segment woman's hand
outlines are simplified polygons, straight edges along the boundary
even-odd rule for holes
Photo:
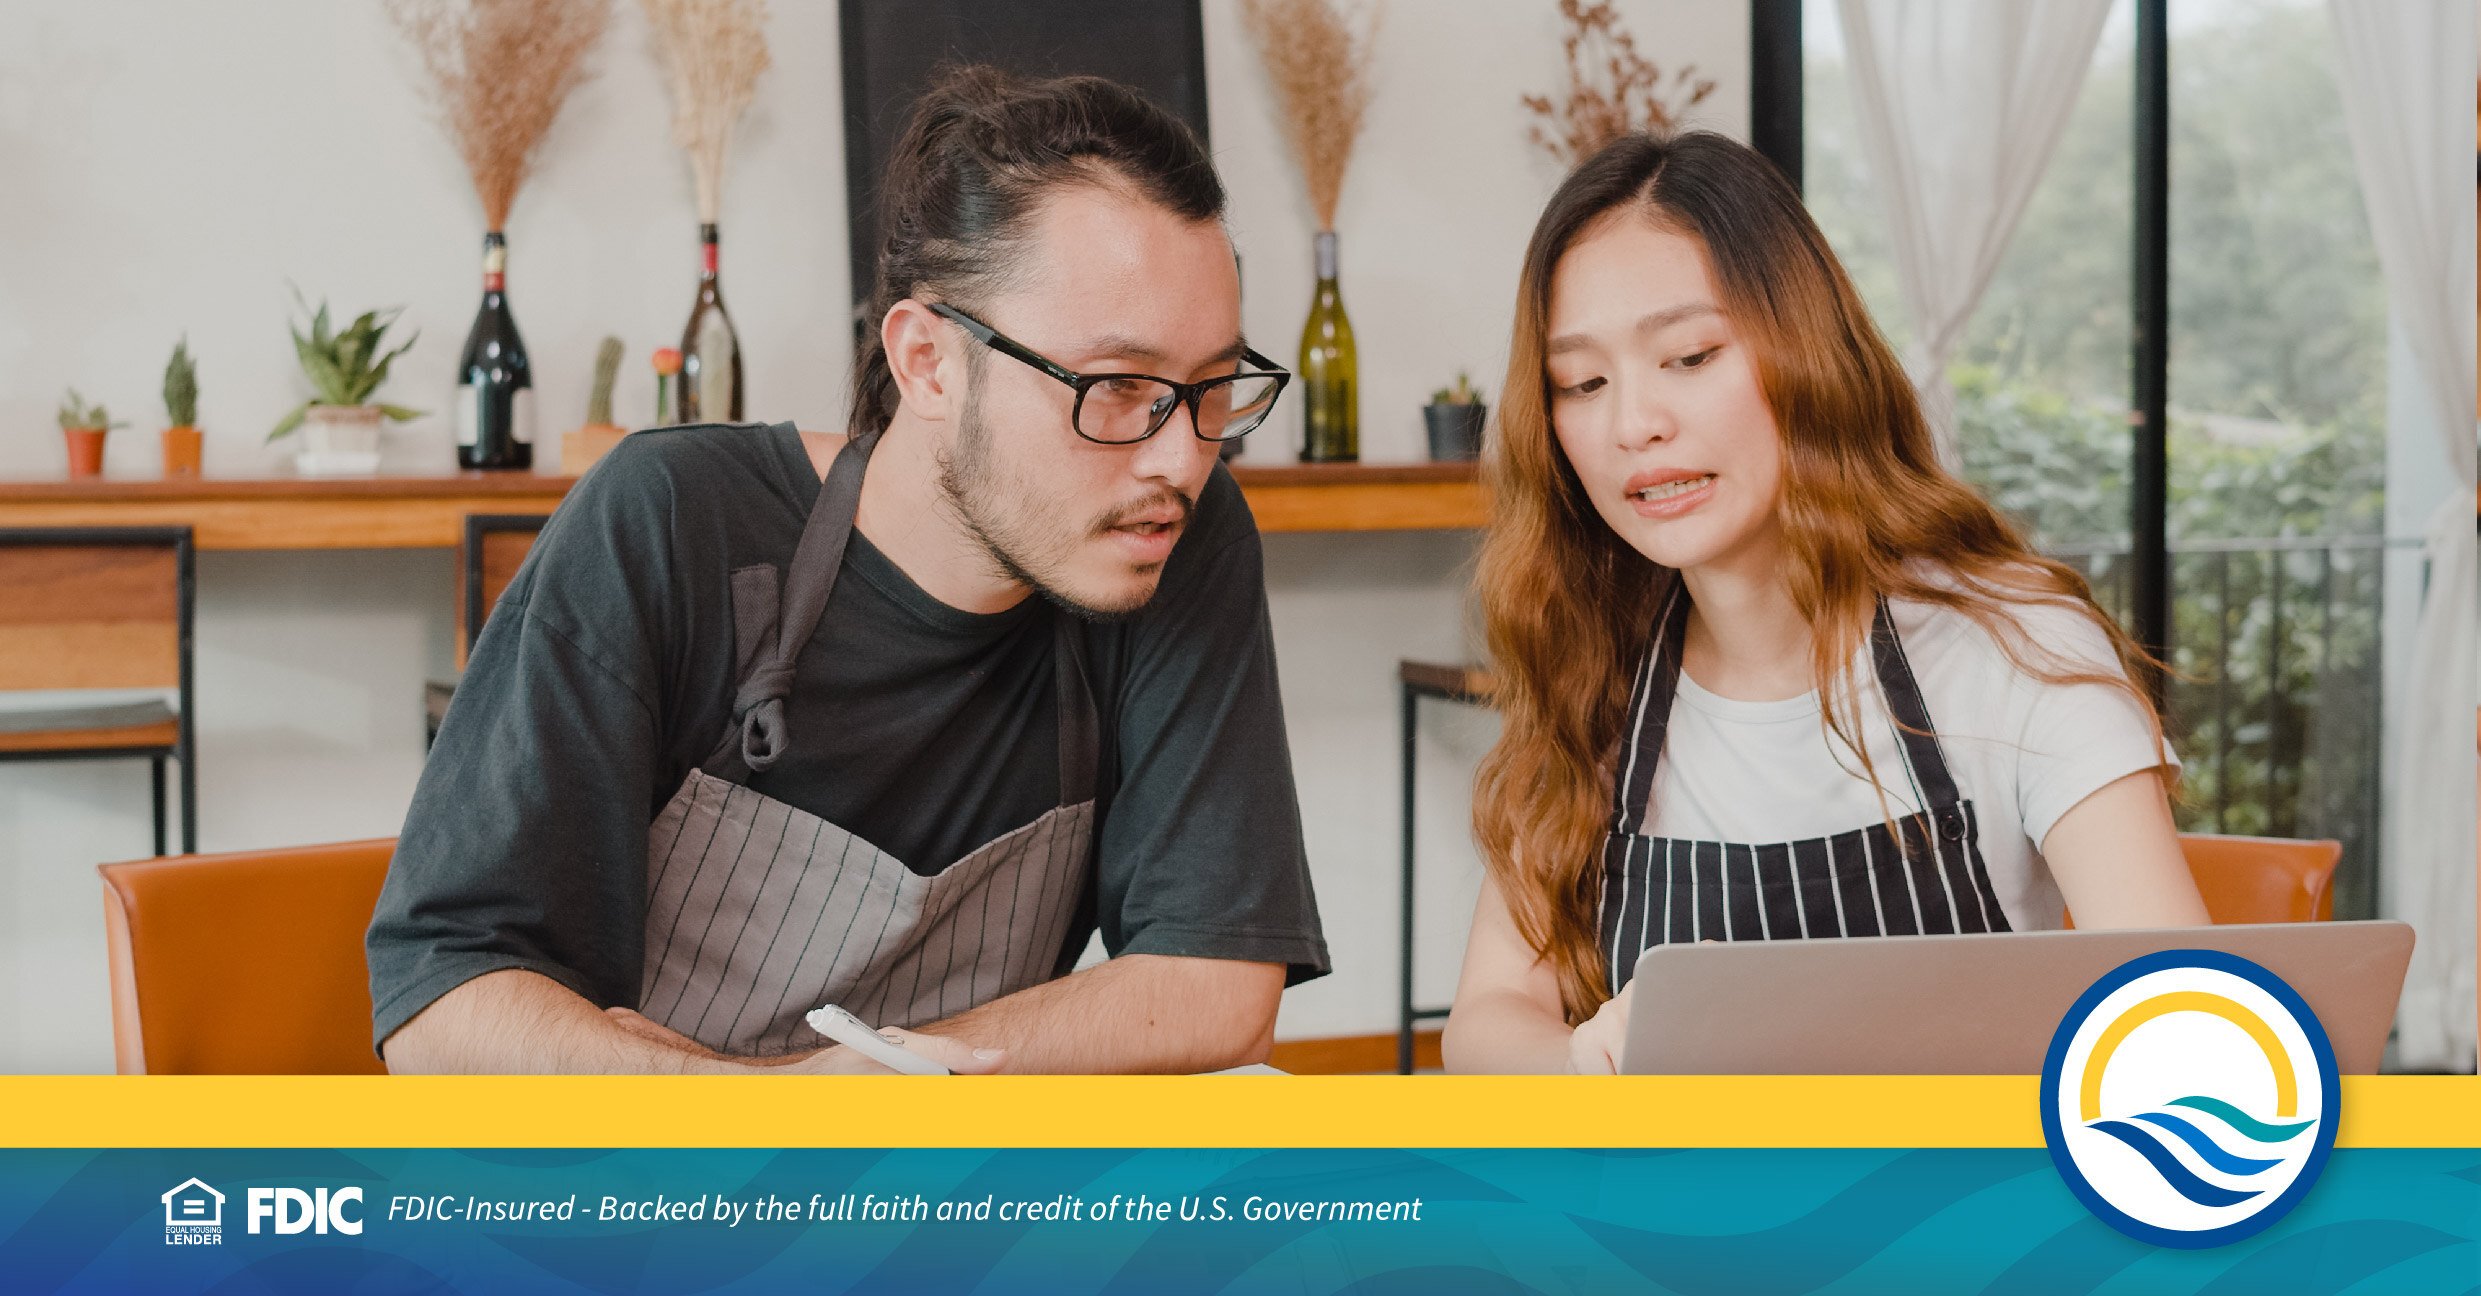
[[[1605,1002],[1592,1018],[1574,1028],[1569,1040],[1568,1069],[1573,1074],[1617,1075],[1622,1060],[1634,984],[1632,980],[1618,995]]]

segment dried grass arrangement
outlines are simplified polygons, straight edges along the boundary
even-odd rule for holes
[[[1366,30],[1357,34],[1332,0],[1243,0],[1243,18],[1280,101],[1286,138],[1303,175],[1320,231],[1332,231],[1340,193],[1353,147],[1360,132],[1370,96],[1370,59],[1381,15],[1373,6]]]
[[[537,148],[570,92],[585,79],[584,54],[603,37],[612,0],[388,0],[387,14],[418,56],[435,106],[469,173],[490,231],[501,231]]]
[[[754,96],[757,82],[771,62],[764,35],[766,16],[764,0],[643,0],[658,55],[667,73],[673,94],[675,142],[689,154],[694,177],[699,220],[706,225],[718,224],[724,162],[734,127]]]
[[[1559,12],[1566,29],[1562,42],[1569,80],[1558,102],[1547,96],[1524,95],[1521,102],[1536,118],[1529,137],[1563,166],[1574,165],[1625,133],[1666,131],[1676,125],[1681,115],[1715,91],[1715,82],[1697,77],[1695,66],[1685,66],[1667,81],[1657,66],[1640,54],[1633,37],[1622,25],[1611,0],[1558,0]]]

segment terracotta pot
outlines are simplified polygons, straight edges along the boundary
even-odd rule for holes
[[[107,428],[64,428],[70,478],[99,477],[103,471],[103,455]]]
[[[163,473],[166,477],[195,477],[201,473],[202,447],[202,433],[194,426],[183,425],[164,428],[161,434]]]
[[[559,471],[568,476],[580,475],[618,444],[627,431],[615,425],[589,423],[565,433],[562,438]]]

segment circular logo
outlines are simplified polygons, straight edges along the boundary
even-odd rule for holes
[[[2047,1054],[2040,1096],[2048,1151],[2065,1182],[2097,1217],[2129,1236],[2162,1247],[2208,1248],[2239,1240],[2270,1226],[2298,1203],[2319,1173],[2334,1143],[2339,1097],[2336,1066],[2328,1038],[2302,998],[2280,979],[2248,959],[2214,951],[2190,950],[2146,954],[2107,973],[2081,996],[2062,1021]]]

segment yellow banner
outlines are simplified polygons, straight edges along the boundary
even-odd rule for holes
[[[2032,1147],[2042,1142],[2034,1076],[1397,1077],[1357,1076],[874,1078],[844,1077],[414,1077],[0,1076],[0,1146],[29,1147],[1805,1147]],[[2473,1077],[2344,1076],[2339,1147],[2481,1147],[2481,1080]]]

